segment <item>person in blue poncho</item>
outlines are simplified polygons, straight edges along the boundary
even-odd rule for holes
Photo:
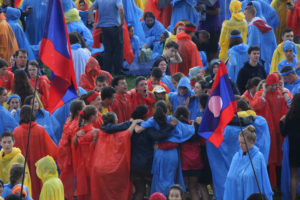
[[[171,21],[170,25],[168,28],[168,30],[173,30],[173,29],[176,25],[177,22],[184,20],[188,20],[192,23],[194,24],[198,24],[200,19],[199,14],[196,9],[195,6],[197,5],[197,1],[195,0],[172,0],[171,4],[173,5]]]
[[[195,83],[195,86],[194,91],[195,95],[190,97],[189,98],[186,102],[186,104],[188,107],[190,112],[191,112],[190,116],[190,120],[196,120],[196,118],[202,116],[205,108],[205,105],[202,105],[201,102],[205,101],[204,99],[208,98],[208,95],[204,93],[204,91],[202,88],[201,82],[199,81]]]
[[[134,27],[135,34],[138,36],[141,41],[141,42],[145,42],[145,36],[142,25],[140,21],[140,17],[141,19],[143,15],[143,11],[139,8],[136,5],[134,0],[123,0],[123,4],[125,16],[125,18],[127,25],[130,25]]]
[[[9,96],[8,99],[7,103],[9,107],[8,110],[12,115],[15,119],[16,122],[19,122],[20,110],[21,100],[20,96],[16,94],[13,94]]]
[[[272,27],[268,25],[265,21],[258,17],[256,17],[256,11],[255,7],[251,6],[247,6],[245,9],[245,17],[248,22],[249,22],[248,29],[248,35],[247,39],[249,47],[250,46],[259,46],[261,50],[260,55],[260,59],[263,64],[264,64],[265,70],[265,71],[269,73],[271,64],[272,58],[273,53],[277,46],[275,35]]]
[[[287,40],[283,42],[283,51],[285,55],[286,59],[278,63],[278,71],[281,71],[285,66],[289,66],[293,67],[294,70],[296,70],[296,67],[299,61],[296,57],[297,53],[297,49],[296,44],[288,40]],[[297,70],[297,74],[300,75],[300,70]]]
[[[287,89],[289,89],[292,94],[293,95],[294,95],[300,92],[300,79],[298,74],[297,76],[297,74],[291,66],[285,66],[280,72],[284,79],[284,82],[287,83],[288,87],[286,86]],[[298,71],[300,71],[299,69]]]
[[[177,124],[172,132],[171,132],[169,137],[163,142],[158,144],[155,149],[152,169],[153,179],[152,177],[151,193],[160,192],[167,196],[169,187],[176,182],[185,188],[182,173],[178,147],[179,143],[181,143],[189,139],[193,136],[195,131],[194,126],[177,121]],[[144,129],[153,127],[157,130],[160,130],[160,126],[161,127],[172,120],[172,116],[167,116],[168,109],[166,103],[163,101],[157,101],[154,116],[146,121],[141,123],[141,126],[136,129],[136,133],[143,131]]]
[[[18,45],[19,49],[26,49],[26,50],[28,54],[28,59],[31,60],[35,60],[35,57],[33,52],[31,48],[27,38],[22,28],[18,22],[21,16],[21,12],[20,10],[15,8],[7,7],[6,10],[6,18],[8,23],[12,29],[15,35]]]
[[[238,142],[238,137],[241,130],[240,121],[243,128],[247,126],[252,125],[256,128],[257,139],[255,144],[263,154],[265,165],[267,165],[269,153],[270,143],[270,137],[268,125],[265,119],[261,116],[257,116],[253,110],[249,106],[247,101],[242,98],[237,101],[238,110],[238,114],[239,120],[236,116],[226,127],[224,131],[224,138],[222,143],[218,149],[211,142],[207,142],[206,146],[208,158],[212,173],[213,182],[214,190],[214,194],[217,200],[223,200],[224,190],[224,184],[226,180],[227,173],[229,170],[230,165],[235,153],[239,151],[240,146]],[[232,198],[235,199],[242,199],[240,198]]]
[[[169,36],[169,34],[166,30],[166,32],[163,32],[160,36],[160,38],[159,42],[155,42],[153,46],[152,55],[152,60],[154,60],[161,56],[162,56],[165,44],[166,41]]]
[[[0,134],[5,131],[9,131],[12,132],[18,125],[14,118],[9,111],[8,111],[3,107],[3,103],[7,102],[8,98],[7,94],[7,90],[4,88],[0,86]]]
[[[158,21],[155,18],[154,14],[151,12],[146,12],[144,15],[144,20],[142,23],[143,30],[145,35],[146,42],[143,47],[146,48],[153,48],[154,43],[159,43],[160,41],[160,36],[165,30],[164,26]]]
[[[227,67],[228,75],[231,79],[233,81],[237,84],[237,80],[238,74],[240,70],[249,59],[248,54],[248,45],[244,43],[243,42],[240,31],[235,29],[234,31],[233,29],[230,35],[229,49],[227,55],[228,59],[229,58],[228,62],[226,66]]]
[[[62,4],[64,13],[64,16],[66,21],[68,32],[69,33],[74,32],[78,32],[82,37],[88,46],[91,48],[93,44],[93,39],[91,31],[87,28],[81,19],[79,15],[79,11],[76,8],[75,3],[71,0],[62,0]]]
[[[170,92],[172,92],[176,91],[173,85],[171,80],[171,76],[170,75],[166,75],[167,65],[166,59],[162,57],[158,57],[160,58],[157,58],[153,64],[152,68],[156,67],[160,68],[163,73],[163,75],[161,79],[162,82],[169,88]]]
[[[51,138],[56,145],[58,145],[59,140],[58,138],[59,132],[58,134],[59,128],[59,124],[55,117],[54,116],[50,116],[48,111],[45,110],[39,106],[38,102],[35,97],[34,101],[33,112],[35,113],[36,119],[35,121],[44,128]],[[26,97],[24,101],[24,105],[32,105],[33,101],[33,95],[30,95]]]
[[[266,161],[263,155],[260,151],[259,148],[254,145],[256,141],[256,137],[255,130],[254,126],[251,125],[246,128],[240,132],[238,140],[240,144],[240,148],[238,152],[236,152],[232,160],[229,171],[226,178],[224,196],[224,200],[245,200],[251,195],[260,191],[261,189],[261,193],[266,195],[268,200],[272,200],[273,192],[269,180],[267,168]],[[260,190],[258,188],[253,170],[251,166],[250,160],[247,154],[248,152],[251,157],[259,186]]]
[[[25,9],[31,8],[32,12],[25,18],[26,28],[25,32],[28,39],[31,45],[35,45],[39,43],[41,40],[43,33],[44,29],[42,28],[45,26],[47,10],[48,5],[47,0],[23,0],[21,7],[20,7],[23,12],[27,10]]]
[[[194,92],[193,92],[191,87],[190,80],[186,77],[185,76],[181,78],[177,86],[177,90],[178,91],[169,93],[169,99],[172,105],[172,108],[174,112],[178,106],[181,105],[185,105],[186,101],[188,97],[193,96]]]

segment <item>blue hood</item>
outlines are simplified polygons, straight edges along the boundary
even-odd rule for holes
[[[249,46],[247,44],[241,43],[241,44],[233,46],[232,49],[237,52],[242,54],[243,53],[248,52],[248,50]]]
[[[179,89],[179,87],[184,87],[188,88],[188,94],[191,94],[192,92],[191,83],[190,85],[190,80],[186,77],[182,77],[179,82],[177,88],[177,92]]]
[[[76,8],[75,3],[71,0],[63,0],[61,1],[64,13],[71,9]]]
[[[19,9],[10,7],[7,7],[6,14],[7,22],[17,22],[21,16],[21,13]]]

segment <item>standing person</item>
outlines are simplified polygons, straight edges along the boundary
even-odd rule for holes
[[[300,92],[300,80],[299,76],[294,70],[291,66],[285,66],[280,72],[283,77],[284,81],[289,85],[288,89],[291,91],[292,95],[294,95]]]
[[[276,187],[276,178],[279,176],[282,157],[281,152],[281,148],[283,140],[282,136],[280,134],[279,123],[282,116],[286,114],[290,105],[292,97],[288,94],[287,89],[285,89],[283,85],[279,86],[280,82],[278,76],[274,73],[268,75],[266,80],[266,84],[264,84],[263,88],[255,94],[254,99],[251,105],[250,105],[258,115],[263,116],[267,120],[270,132],[271,140],[270,153],[268,162],[269,170],[269,174],[272,187]],[[276,169],[277,171],[277,176],[276,175]]]
[[[279,43],[277,47],[273,54],[272,59],[270,71],[270,73],[277,72],[278,70],[278,63],[283,60],[286,59],[285,54],[283,50],[283,45],[285,40],[286,41],[288,40],[292,42],[294,41],[294,33],[292,29],[288,28],[284,29],[281,35],[283,42]],[[297,52],[300,52],[300,44],[296,44],[295,43]],[[298,60],[300,59],[300,54],[298,53],[295,55]],[[295,50],[294,53],[296,52]]]
[[[224,200],[239,199],[247,199],[252,193],[259,192],[256,182],[257,180],[261,190],[261,192],[267,196],[269,200],[272,200],[272,196],[273,194],[268,175],[267,170],[266,162],[263,155],[260,151],[259,148],[254,145],[256,141],[255,127],[251,125],[241,131],[239,135],[240,150],[235,154],[230,165],[225,184]],[[255,172],[257,179],[255,178],[251,165],[250,160],[247,154],[248,152],[251,157],[254,167]]]
[[[104,55],[104,64],[103,68],[104,70],[114,74],[120,74],[123,64],[123,42],[124,44],[123,37],[123,29],[122,27],[124,23],[124,12],[122,0],[96,0],[89,9],[89,15],[92,15],[92,10],[97,9],[99,10],[98,18],[98,22],[97,27],[102,28],[102,37],[103,44],[105,48]]]
[[[15,140],[15,145],[13,146],[20,148],[21,152],[25,153],[26,151],[27,139],[28,135],[29,123],[30,119],[32,119],[31,127],[30,140],[28,151],[28,165],[32,182],[32,195],[33,199],[39,199],[40,192],[42,187],[42,183],[38,178],[36,174],[36,168],[35,163],[44,156],[49,155],[55,158],[57,153],[57,148],[55,144],[42,126],[38,125],[35,121],[35,116],[32,114],[31,116],[31,106],[26,105],[22,107],[20,115],[20,124],[13,132]]]
[[[160,68],[156,67],[154,67],[153,69],[152,67],[151,77],[147,80],[148,90],[151,91],[157,86],[159,85],[163,87],[164,87],[164,88],[167,92],[168,94],[170,91],[167,85],[166,85],[161,81],[163,74],[162,70]]]
[[[249,103],[250,104],[251,104],[257,91],[257,88],[262,79],[258,77],[254,77],[248,80],[245,88],[248,89],[242,94],[242,98],[246,99]]]
[[[237,81],[237,85],[239,89],[242,94],[246,91],[246,85],[248,81],[249,80],[254,77],[259,77],[263,79],[265,79],[267,76],[265,69],[263,65],[259,64],[260,50],[261,49],[257,46],[250,46],[248,50],[248,53],[249,61],[245,63],[242,69],[238,72]]]
[[[25,32],[28,39],[31,45],[37,45],[41,40],[43,33],[44,29],[42,28],[45,26],[47,10],[48,6],[48,2],[45,0],[36,1],[32,0],[24,0],[20,8],[25,13],[28,9],[32,12],[25,18],[26,27]]]
[[[13,87],[14,75],[13,73],[7,70],[8,66],[8,64],[4,59],[0,58],[0,86],[4,87],[8,92],[12,90]]]
[[[102,115],[112,111],[112,106],[115,100],[115,96],[116,90],[112,87],[104,87],[101,92],[101,109],[100,111]]]
[[[300,131],[299,123],[300,117],[299,119],[300,105],[300,95],[298,92],[293,98],[290,110],[288,112],[285,118],[285,123],[282,121],[280,122],[281,132],[284,137],[288,138],[289,142],[289,162],[291,178],[290,181],[290,188],[291,200],[296,200],[297,188],[297,181],[299,177],[298,172],[300,165],[299,160],[300,162],[300,151],[299,147],[300,137],[299,131]]]
[[[175,91],[175,89],[173,85],[172,84],[171,80],[171,76],[166,74],[167,68],[168,66],[166,61],[165,58],[161,57],[160,57],[158,58],[157,58],[153,64],[152,68],[157,67],[161,70],[163,74],[162,73],[161,81],[168,87],[171,92]]]
[[[292,8],[289,14],[288,21],[288,27],[292,27],[291,28],[295,34],[295,40],[294,38],[295,43],[300,44],[300,14],[299,16],[300,10],[300,0],[295,0],[293,10]]]
[[[190,68],[198,66],[203,66],[197,47],[191,39],[195,32],[196,32],[196,26],[190,23],[189,24],[185,24],[185,31],[180,33],[176,35],[177,39],[175,41],[178,45],[179,46],[178,51],[183,61],[171,67],[171,74],[178,73],[176,72],[181,72],[187,76],[188,76]]]
[[[3,107],[3,103],[6,103],[8,99],[7,92],[8,91],[4,88],[0,86],[0,133],[5,132],[3,131],[8,131],[12,132],[18,125],[14,118],[8,110],[7,110]]]
[[[111,85],[115,88],[116,92],[115,96],[115,100],[112,106],[112,111],[117,114],[118,120],[121,123],[129,120],[131,115],[131,108],[130,97],[127,92],[127,84],[126,80],[124,76],[116,76],[112,81]]]
[[[30,61],[28,64],[28,70],[30,79],[30,83],[33,89],[34,87],[35,89],[35,83],[37,84],[36,87],[36,89],[38,93],[42,103],[45,109],[48,110],[48,105],[50,90],[50,82],[46,75],[39,76],[40,72],[40,67],[38,62],[36,61]]]
[[[19,69],[20,70],[24,70],[28,76],[28,70],[27,66],[28,62],[28,52],[24,49],[20,49],[16,51],[14,55],[15,60],[15,64],[12,67],[11,71],[14,72]]]
[[[284,54],[286,59],[285,59],[278,63],[278,70],[279,72],[284,68],[282,67],[288,66],[292,66],[294,70],[297,70],[296,67],[299,61],[296,57],[297,52],[296,45],[296,44],[288,40],[287,40],[283,42],[283,48]],[[299,73],[300,75],[300,70]]]
[[[58,177],[57,167],[55,162],[53,158],[52,157],[47,155],[39,160],[35,163],[36,167],[36,171],[37,175],[39,178],[43,183],[43,185],[39,199],[42,200],[54,200],[52,199],[59,200],[63,200],[65,199],[64,194],[64,190],[63,185],[61,181]]]
[[[225,20],[222,25],[221,33],[219,43],[220,48],[220,52],[219,56],[220,60],[225,61],[226,59],[227,54],[229,46],[229,38],[232,30],[235,29],[239,30],[241,32],[241,36],[245,45],[247,42],[247,32],[248,28],[246,20],[244,14],[240,11],[242,10],[240,1],[235,0],[230,2],[230,5],[229,9],[231,13],[232,16],[231,16],[230,20]]]
[[[260,60],[264,66],[266,72],[269,72],[270,70],[271,63],[272,59],[271,59],[274,51],[277,47],[277,45],[275,35],[272,27],[268,25],[265,21],[260,18],[256,16],[256,10],[254,6],[247,6],[245,9],[245,19],[249,22],[248,29],[248,38],[247,38],[249,47],[250,46],[259,46],[260,48]]]
[[[7,62],[9,62],[11,57],[18,49],[18,45],[13,31],[7,22],[4,13],[3,14],[1,10],[0,13],[0,36],[2,39],[1,38],[0,49],[0,58],[2,58]]]
[[[171,71],[170,68],[170,64],[174,64],[181,63],[182,61],[182,59],[179,53],[178,54],[178,49],[179,47],[177,43],[173,41],[169,41],[171,42],[166,43],[164,51],[162,56],[157,58],[157,60],[160,59],[164,59],[166,63],[166,69],[162,70],[166,75],[170,75]],[[185,31],[180,31],[183,32]]]

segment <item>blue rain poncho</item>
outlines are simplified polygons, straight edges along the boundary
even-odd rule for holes
[[[213,183],[214,189],[214,193],[217,200],[223,200],[224,189],[224,185],[229,168],[233,157],[236,152],[240,150],[240,145],[238,139],[241,129],[238,122],[234,125],[229,124],[224,131],[224,139],[222,143],[218,149],[212,143],[208,142],[206,147],[207,149],[207,153],[212,173]],[[256,130],[256,137],[257,139],[255,144],[260,150],[264,156],[265,164],[266,166],[268,160],[270,145],[270,137],[268,125],[264,118],[260,116],[256,116],[254,122],[249,121],[246,117],[247,122],[243,123],[243,129],[249,125],[253,125]]]
[[[199,98],[195,96],[196,97],[191,97],[190,101],[189,102],[188,108],[190,112],[190,120],[194,120],[198,117],[203,116],[203,112],[200,109],[200,107]]]
[[[254,174],[253,169],[252,169],[248,155],[243,155],[241,148],[234,156],[232,160],[225,184],[224,200],[246,200],[250,195],[254,193],[258,193],[259,191]],[[258,181],[260,188],[262,193],[265,194],[268,200],[272,200],[273,191],[270,184],[268,175],[266,162],[263,155],[255,145],[249,150],[250,157],[251,156],[254,168]]]
[[[8,131],[13,132],[13,131],[18,125],[18,123],[16,122],[14,118],[9,111],[6,110],[3,106],[4,105],[0,105],[0,133],[1,135],[4,131]]]
[[[245,61],[246,63],[249,59],[248,54],[248,50],[249,46],[243,43],[241,43],[241,44],[233,46],[228,50],[227,57],[230,58],[226,66],[227,68],[228,74],[231,79],[236,83],[238,75],[239,72],[241,68],[243,68]]]
[[[187,98],[193,95],[193,92],[191,87],[190,80],[186,77],[182,77],[179,82],[177,87],[177,91],[169,93],[169,99],[172,105],[173,112],[174,111],[175,111],[177,107],[181,105],[185,105],[185,102]],[[178,89],[181,87],[186,87],[188,90],[188,92],[183,96],[180,95],[178,91],[177,93]]]
[[[43,33],[46,20],[47,11],[48,5],[47,0],[23,0],[21,7],[20,7],[22,11],[25,11],[27,7],[31,7],[33,8],[32,13],[25,17],[26,28],[25,32],[28,39],[31,45],[35,45],[39,43],[41,40]]]
[[[128,26],[130,25],[134,27],[135,35],[137,35],[141,41],[141,42],[145,42],[145,36],[142,25],[141,26],[140,17],[141,19],[143,15],[143,11],[139,8],[136,5],[134,1],[135,0],[123,0],[123,5],[125,16],[126,22]]]
[[[178,148],[174,148],[169,150],[155,149],[154,156],[152,168],[152,173],[153,175],[151,187],[151,195],[155,192],[160,192],[167,196],[169,187],[173,185],[176,176],[176,183],[181,185],[185,189],[182,172],[181,165],[180,157]],[[183,122],[178,121],[178,123],[172,131],[169,137],[165,141],[177,143],[181,143],[189,139],[193,136],[195,131],[194,126],[187,124],[181,123]],[[146,121],[141,123],[142,128],[148,128],[152,127],[157,130],[161,130],[159,126],[152,116],[151,118]],[[167,120],[168,124],[172,117],[168,115]]]
[[[7,7],[6,12],[6,18],[8,23],[12,29],[15,35],[18,45],[19,49],[23,49],[27,50],[28,54],[28,60],[35,60],[35,57],[31,47],[25,34],[22,28],[18,22],[21,16],[21,14],[20,10],[15,8],[9,7]]]
[[[167,85],[171,93],[172,92],[176,92],[176,90],[173,85],[171,80],[171,76],[169,75],[167,75],[164,73],[161,79],[162,82]]]
[[[165,32],[165,28],[160,22],[155,19],[155,21],[154,25],[150,28],[146,25],[145,21],[142,22],[142,26],[145,36],[146,44],[151,47],[153,47],[155,41],[159,43],[160,39],[160,35],[164,32]]]
[[[184,20],[188,20],[192,23],[197,26],[199,22],[200,18],[199,14],[195,8],[196,4],[197,6],[197,1],[195,0],[172,0],[171,4],[173,5],[172,14],[170,25],[168,28],[168,30],[173,30],[173,29],[176,25],[177,22]]]

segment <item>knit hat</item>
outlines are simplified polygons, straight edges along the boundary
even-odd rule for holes
[[[157,192],[153,193],[150,197],[149,200],[166,200],[166,198],[162,193]]]
[[[266,85],[270,85],[273,84],[281,82],[279,80],[279,79],[278,75],[274,73],[270,74],[269,74],[266,79]]]

